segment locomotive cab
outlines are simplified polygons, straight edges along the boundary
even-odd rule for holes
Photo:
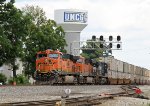
[[[76,63],[76,67],[77,71],[81,73],[81,75],[85,76],[89,76],[93,69],[91,64],[89,63],[91,62],[86,61],[88,60],[81,56],[77,59]]]
[[[62,57],[62,53],[58,51],[46,50],[47,51],[42,51],[37,53],[36,65],[36,69],[38,73],[49,73],[53,70],[57,70],[61,69],[60,65]]]
[[[103,62],[98,62],[96,63],[97,71],[97,75],[106,76],[107,76],[108,71],[108,67],[107,63]]]

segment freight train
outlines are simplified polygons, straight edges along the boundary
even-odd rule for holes
[[[106,58],[105,61],[99,61],[95,62],[91,60],[85,58],[81,56],[75,56],[68,54],[63,53],[57,50],[52,50],[48,49],[48,50],[38,52],[37,54],[36,63],[36,69],[35,73],[36,83],[46,82],[48,84],[97,84],[150,84],[150,72],[148,69],[133,65],[116,59],[112,57]]]

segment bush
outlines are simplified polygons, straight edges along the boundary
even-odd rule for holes
[[[0,73],[0,82],[3,82],[1,83],[6,84],[7,78],[4,74]]]
[[[11,76],[8,80],[8,84],[13,84],[14,81],[17,81],[12,77]]]
[[[18,84],[28,84],[29,82],[28,78],[26,76],[22,75],[17,75],[16,78],[12,78],[12,77],[8,80],[9,84],[13,84],[13,82],[16,82]]]
[[[28,84],[29,82],[27,77],[23,75],[17,75],[17,82],[16,80],[17,84]]]

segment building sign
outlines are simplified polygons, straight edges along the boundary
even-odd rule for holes
[[[64,12],[64,22],[77,22],[86,23],[87,21],[87,12]]]

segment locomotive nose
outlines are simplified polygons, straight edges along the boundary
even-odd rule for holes
[[[45,59],[44,62],[44,64],[52,64],[52,61],[49,59]]]

